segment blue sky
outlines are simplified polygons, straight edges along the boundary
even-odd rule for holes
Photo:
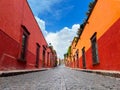
[[[59,57],[63,58],[63,54],[66,53],[67,49],[72,41],[73,37],[76,35],[77,29],[78,29],[80,25],[86,17],[86,13],[88,10],[88,6],[91,1],[94,1],[92,0],[28,0],[28,2],[31,8],[38,23],[48,43],[52,43],[57,52],[58,56]]]
[[[61,29],[66,26],[70,28],[71,28],[74,23],[76,23],[80,24],[83,20],[85,17],[85,12],[86,12],[88,8],[88,4],[90,0],[64,0],[63,2],[53,5],[52,8],[53,11],[49,12],[41,13],[39,13],[38,17],[42,18],[46,23],[46,30],[51,31],[49,32],[54,32]]]

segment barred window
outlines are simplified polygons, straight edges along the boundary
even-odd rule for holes
[[[38,69],[39,65],[39,58],[40,46],[37,42],[36,44],[36,65],[35,65]]]
[[[20,59],[25,61],[26,57],[27,44],[28,38],[28,37],[30,34],[26,28],[26,27],[22,25],[22,32],[23,30],[22,38],[22,42],[21,46],[22,44],[21,49],[21,58]]]
[[[95,65],[99,63],[98,54],[98,50],[97,46],[96,35],[98,33],[95,32],[91,38],[91,43],[92,49],[92,53],[93,65]]]
[[[85,51],[85,47],[83,47],[82,50],[82,60],[83,68],[86,69],[86,62]]]

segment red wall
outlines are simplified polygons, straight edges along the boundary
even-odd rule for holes
[[[119,61],[120,57],[120,19],[116,21],[102,36],[103,37],[101,37],[97,40],[98,50],[98,55],[100,63],[98,65],[94,65],[93,67],[92,62],[92,49],[90,48],[87,50],[86,55],[86,65],[87,69],[96,69],[111,70],[116,70],[120,71],[120,59]],[[80,68],[82,68],[82,59],[81,57],[79,61],[80,65]]]
[[[40,46],[39,64],[39,68],[43,67],[42,66],[42,59],[43,45],[46,46],[48,46],[46,41],[38,25],[30,8],[27,2],[27,0],[6,0],[0,0],[0,42],[0,70],[17,69],[28,69],[35,68],[36,58],[36,44],[37,42]],[[23,32],[21,28],[21,25],[24,25],[30,33],[28,41],[26,57],[27,61],[26,62],[22,62],[18,60],[20,57],[21,48],[22,36]],[[47,47],[46,49],[46,62],[47,60]]]
[[[6,69],[4,70],[9,69],[11,69],[18,68],[16,69],[23,68],[26,66],[21,62],[19,63],[17,62],[16,62],[19,52],[19,50],[20,44],[10,37],[5,33],[0,30],[0,42],[1,40],[0,47],[0,68],[1,70]]]

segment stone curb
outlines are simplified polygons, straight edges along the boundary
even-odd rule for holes
[[[34,72],[44,71],[50,69],[48,68],[45,68],[41,69],[37,69],[25,70],[17,70],[5,71],[0,71],[0,77],[5,77],[17,75],[29,73]]]
[[[115,77],[116,78],[120,78],[120,71],[114,71],[102,70],[97,70],[85,69],[72,68],[69,69],[85,72],[92,73],[94,73],[99,74],[107,76]],[[68,66],[68,68],[69,68],[69,67]]]

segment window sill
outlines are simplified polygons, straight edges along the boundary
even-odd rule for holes
[[[86,67],[83,67],[83,69],[86,69]]]
[[[17,60],[20,62],[26,63],[26,60],[21,58]]]
[[[38,68],[38,65],[36,63],[35,67]]]
[[[101,63],[97,62],[92,64],[94,65],[93,66],[99,65]]]

